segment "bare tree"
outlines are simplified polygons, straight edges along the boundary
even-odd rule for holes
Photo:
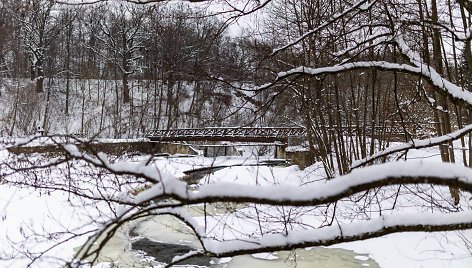
[[[26,3],[23,7],[22,13],[17,18],[21,24],[23,30],[22,32],[25,45],[30,53],[31,69],[31,78],[36,80],[36,92],[39,93],[43,92],[44,70],[46,52],[51,44],[59,33],[62,26],[58,23],[56,18],[51,13],[55,6],[55,2],[47,0],[37,0]]]
[[[144,48],[143,45],[147,37],[143,34],[143,30],[146,11],[142,7],[126,4],[119,4],[114,11],[111,11],[108,17],[100,23],[103,36],[97,36],[108,49],[111,56],[113,57],[115,65],[119,68],[122,76],[123,90],[123,102],[128,103],[130,100],[129,84],[128,80],[130,75],[139,70],[138,62],[142,57],[139,52]]]

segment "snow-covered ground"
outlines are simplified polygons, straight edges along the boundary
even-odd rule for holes
[[[70,260],[73,256],[76,248],[84,244],[87,237],[100,228],[100,222],[107,222],[120,207],[75,196],[63,191],[54,191],[50,189],[41,189],[21,188],[4,182],[0,187],[0,267],[25,267],[42,251],[62,241],[64,241],[41,257],[43,261],[35,261],[32,267],[53,267],[63,265],[62,260]],[[437,187],[433,190],[427,186],[418,186],[404,187],[395,201],[395,209],[387,209],[392,203],[393,199],[387,197],[396,194],[398,186],[384,188],[375,195],[386,200],[379,202],[375,202],[369,199],[372,195],[360,196],[338,202],[337,206],[324,206],[320,208],[300,208],[257,205],[219,207],[205,216],[194,207],[191,213],[200,225],[205,226],[208,234],[218,239],[246,238],[248,235],[257,236],[262,232],[279,232],[286,228],[293,230],[308,228],[316,228],[326,223],[334,209],[337,209],[335,223],[363,220],[378,217],[382,210],[382,215],[403,212],[415,213],[429,210],[440,211],[435,208],[427,207],[421,198],[415,197],[415,191],[428,191],[439,199],[448,197],[448,187]],[[472,231],[433,233],[421,232],[393,234],[366,240],[332,245],[329,249],[339,248],[355,251],[359,260],[369,257],[383,267],[472,267]],[[246,185],[263,185],[285,184],[298,186],[317,182],[317,179],[325,177],[321,165],[316,164],[302,171],[297,166],[279,167],[255,166],[251,165],[259,159],[254,153],[246,152],[244,157],[228,157],[206,158],[201,156],[176,158],[158,157],[153,159],[154,165],[161,171],[177,177],[184,177],[183,171],[209,166],[232,166],[217,171],[204,177],[198,185],[220,182],[228,182]],[[97,189],[109,189],[105,186],[116,186],[113,181],[100,180],[103,187],[98,187],[97,174],[88,172],[89,167],[78,161],[75,176],[89,177],[93,179],[81,181],[81,185],[71,185],[92,196],[103,195],[103,192],[97,193]],[[441,162],[437,147],[432,149],[413,150],[408,153],[408,161]],[[128,183],[120,182],[120,191],[106,194],[118,195],[140,185],[139,183]],[[48,171],[48,178],[59,180],[65,176],[64,169],[56,168]],[[126,238],[110,241],[116,244],[111,248],[124,250],[130,246]],[[133,260],[134,253],[121,251],[114,254]],[[6,150],[2,150],[0,156],[3,161],[9,161],[12,157]],[[135,162],[145,160],[143,156],[123,158],[128,162]],[[468,209],[470,200],[462,199],[461,206]],[[456,161],[460,163],[460,151],[457,149]],[[285,215],[290,215],[285,218],[285,222],[280,219]],[[24,256],[17,254],[23,252]]]
[[[166,85],[161,81],[146,81],[133,79],[129,81],[132,102],[123,104],[121,98],[113,89],[122,87],[119,80],[71,79],[68,114],[65,114],[66,97],[65,93],[66,79],[54,79],[53,85],[45,87],[45,93],[34,93],[34,82],[29,79],[0,79],[0,136],[28,137],[37,133],[40,128],[48,135],[73,135],[88,138],[96,137],[109,138],[139,138],[144,136],[151,130],[155,128],[166,129],[170,114],[158,111],[157,105],[165,108],[167,101],[167,97],[156,94],[156,87],[160,88]],[[176,128],[208,126],[216,123],[235,126],[247,124],[244,120],[246,113],[238,110],[246,101],[233,95],[231,91],[219,86],[212,87],[213,93],[217,93],[231,100],[231,105],[221,103],[216,99],[197,97],[196,83],[188,82],[182,82],[182,88],[179,94],[178,116],[170,127]],[[199,102],[198,115],[191,111],[193,101]],[[234,121],[223,113],[231,114],[236,113],[239,119]],[[223,109],[212,109],[213,105],[222,105]],[[50,91],[50,101],[47,100],[47,91]],[[249,104],[245,104],[249,110],[253,107]]]

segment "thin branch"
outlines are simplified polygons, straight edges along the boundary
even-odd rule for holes
[[[431,147],[447,143],[459,139],[472,131],[472,124],[454,132],[446,134],[442,136],[420,140],[414,139],[410,142],[403,144],[395,146],[389,147],[382,151],[378,152],[363,159],[355,161],[351,166],[351,170],[364,165],[371,163],[376,160],[383,157],[399,152],[404,151],[411,149],[419,149]]]

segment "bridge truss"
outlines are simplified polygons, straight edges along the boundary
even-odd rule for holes
[[[306,136],[306,129],[299,127],[261,127],[257,128],[247,127],[211,127],[207,128],[192,128],[182,129],[160,130],[151,130],[146,137],[155,142],[162,141],[168,142],[173,141],[219,141],[242,142],[277,142],[288,143],[288,136]]]

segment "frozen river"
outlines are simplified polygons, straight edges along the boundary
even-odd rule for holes
[[[162,263],[155,260],[165,261],[173,258],[170,254],[187,250],[191,248],[201,248],[197,240],[184,225],[171,216],[154,216],[130,224],[121,228],[118,232],[106,246],[99,258],[99,262],[111,262],[120,267],[134,267],[157,266]],[[237,256],[232,258],[212,259],[208,258],[191,261],[178,267],[200,267],[204,266],[217,268],[222,267],[230,268],[243,267],[251,268],[256,267],[260,268],[297,267],[301,268],[308,267],[380,267],[377,263],[366,255],[356,253],[352,251],[341,249],[334,249],[322,247],[314,247],[292,251],[286,251]],[[178,245],[182,246],[179,251]]]

